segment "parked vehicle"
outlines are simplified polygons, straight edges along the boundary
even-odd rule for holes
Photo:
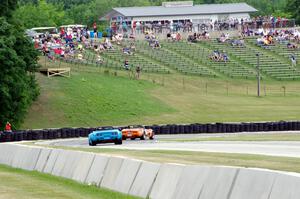
[[[90,146],[94,146],[100,143],[114,143],[117,145],[123,144],[122,143],[122,133],[118,128],[110,127],[102,127],[98,129],[89,134],[88,138],[89,144]]]
[[[146,129],[145,127],[141,126],[128,126],[128,128],[123,129],[122,132],[122,137],[124,140],[128,138],[131,138],[129,139],[133,140],[137,138],[140,138],[141,140],[145,140],[146,137],[152,140],[153,138],[154,140],[154,131],[151,129]]]

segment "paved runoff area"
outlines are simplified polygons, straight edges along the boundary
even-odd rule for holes
[[[129,140],[123,141],[123,145],[105,144],[99,144],[93,147],[104,148],[118,149],[139,150],[166,150],[195,151],[210,152],[233,153],[251,154],[264,155],[274,156],[293,157],[300,157],[300,141],[201,141],[179,142],[171,142],[166,139],[191,139],[201,137],[233,136],[238,134],[231,134],[227,135],[223,134],[187,134],[183,135],[157,135],[155,140]],[[76,139],[69,139],[49,141],[43,141],[36,143],[39,144],[55,146],[78,147],[82,147],[87,148],[89,147],[87,138],[78,138]]]

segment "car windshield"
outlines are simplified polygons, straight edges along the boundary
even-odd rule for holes
[[[104,127],[99,127],[98,130],[111,130],[116,129],[114,127],[110,126],[106,126]]]
[[[139,125],[131,125],[127,127],[131,129],[134,128],[143,128],[143,126]]]

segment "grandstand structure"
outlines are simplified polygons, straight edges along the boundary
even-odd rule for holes
[[[257,75],[257,54],[259,54],[259,65],[261,77],[265,79],[282,80],[300,80],[300,70],[299,66],[292,66],[289,55],[293,54],[298,58],[300,55],[299,49],[288,49],[284,43],[276,43],[272,45],[264,46],[257,45],[254,38],[246,38],[244,46],[233,46],[228,42],[223,43],[219,42],[215,39],[206,40],[202,40],[195,43],[191,43],[187,41],[176,41],[160,40],[160,48],[153,48],[146,40],[139,40],[135,41],[128,39],[124,39],[119,45],[115,44],[113,49],[108,49],[100,53],[102,60],[101,64],[97,60],[98,53],[91,49],[87,49],[82,52],[83,58],[79,60],[75,56],[66,60],[75,63],[87,64],[99,67],[103,67],[118,70],[124,70],[124,63],[126,59],[129,63],[129,67],[131,71],[135,71],[135,68],[139,66],[143,73],[158,73],[162,74],[179,73],[186,75],[192,75],[216,78],[228,78],[251,79],[255,79]],[[228,62],[211,60],[210,56],[215,50],[226,53],[230,58]],[[123,48],[128,48],[134,41],[135,49],[131,55],[123,53]]]
[[[121,23],[125,22],[131,27],[136,22],[155,23],[159,22],[163,23],[167,22],[175,22],[173,23],[188,21],[194,24],[200,24],[204,22],[207,22],[226,19],[231,18],[243,19],[250,18],[250,14],[258,11],[251,6],[246,3],[234,3],[212,4],[204,4],[194,5],[193,1],[176,1],[174,2],[162,2],[161,6],[130,7],[124,7],[114,8],[108,13],[103,17],[100,18],[100,20],[106,20],[111,22],[109,23]]]

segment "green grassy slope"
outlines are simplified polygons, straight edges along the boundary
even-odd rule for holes
[[[298,81],[262,81],[262,97],[256,97],[256,80],[227,79],[223,78],[209,78],[176,74],[161,75],[157,74],[142,74],[142,80],[137,81],[129,78],[126,74],[119,71],[117,76],[105,75],[96,68],[90,67],[91,73],[77,71],[87,70],[87,66],[74,66],[70,64],[73,72],[71,79],[56,77],[50,79],[42,75],[37,75],[41,86],[41,94],[39,98],[31,107],[22,127],[23,129],[32,128],[65,127],[71,126],[75,127],[86,126],[144,124],[182,123],[205,122],[223,122],[289,120],[300,120],[300,88]],[[284,96],[283,85],[286,89],[286,96]]]
[[[161,113],[168,112],[172,112],[173,110],[158,100],[148,94],[152,90],[157,86],[145,81],[128,80],[130,79],[123,77],[108,76],[103,74],[83,73],[78,73],[74,72],[71,78],[64,78],[56,77],[50,79],[41,75],[37,75],[41,88],[41,94],[38,100],[33,104],[22,128],[39,128],[69,126],[94,126],[124,123],[138,121],[139,118],[145,115],[150,116],[157,116]]]
[[[82,199],[86,198],[109,199],[133,199],[138,197],[129,196],[111,191],[105,189],[101,189],[93,186],[84,185],[71,180],[66,179],[36,172],[26,171],[18,169],[14,169],[6,166],[0,165],[0,198],[18,199],[20,198],[41,199],[39,198],[48,199],[52,198],[71,199]]]

